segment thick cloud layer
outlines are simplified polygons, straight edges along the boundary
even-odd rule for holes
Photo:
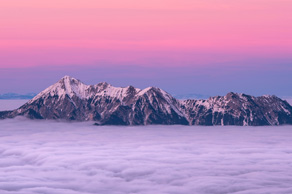
[[[7,194],[54,193],[58,194],[88,194],[92,193],[105,194],[127,194],[131,193],[148,194],[198,194],[234,193],[238,194],[257,193],[292,193],[292,126],[272,127],[228,127],[162,126],[130,127],[94,126],[90,123],[69,123],[42,121],[31,121],[21,118],[0,121],[0,194]]]

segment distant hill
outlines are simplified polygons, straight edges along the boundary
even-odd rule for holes
[[[4,94],[0,94],[0,99],[31,99],[37,95],[34,93],[21,94],[13,93],[6,93]]]

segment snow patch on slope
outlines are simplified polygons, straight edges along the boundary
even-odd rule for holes
[[[129,89],[132,86],[124,87],[125,88],[121,87],[114,87],[110,85],[107,88],[99,93],[95,94],[98,95],[104,95],[119,99],[121,101],[126,97],[127,97]],[[140,89],[136,88],[135,87],[136,93],[137,93],[141,91]]]

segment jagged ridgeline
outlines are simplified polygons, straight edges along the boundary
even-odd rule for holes
[[[292,107],[285,101],[275,96],[266,95],[259,97],[255,97],[243,94],[229,93],[225,96],[220,96],[212,97],[206,100],[197,100],[193,99],[187,100],[180,100],[176,99],[166,92],[156,87],[150,87],[143,90],[129,86],[124,88],[116,87],[104,82],[94,85],[86,85],[73,77],[65,76],[58,82],[43,91],[31,100],[16,110],[0,112],[0,119],[13,118],[17,116],[24,116],[31,119],[53,119],[83,121],[96,121],[96,125],[141,125],[160,124],[171,125],[175,124],[186,125],[250,125],[254,126],[263,125],[275,125],[292,124]]]

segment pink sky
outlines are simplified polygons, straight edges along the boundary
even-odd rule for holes
[[[65,65],[97,65],[103,62],[108,62],[120,65],[131,63],[151,66],[158,64],[166,66],[175,66],[193,63],[193,66],[222,64],[227,61],[239,61],[243,58],[284,58],[291,57],[292,51],[292,0],[168,0],[149,0],[145,1],[129,0],[109,0],[105,1],[89,0],[52,0],[48,1],[32,0],[5,0],[0,2],[0,67],[15,67]]]
[[[150,86],[157,86],[171,93],[194,93],[216,95],[225,95],[228,91],[241,92],[255,95],[272,94],[291,96],[292,70],[292,0],[143,0],[0,0],[0,93],[11,92],[39,92],[65,75],[70,75],[90,84],[95,84],[101,81],[106,81],[116,86],[123,86],[132,85],[142,88]]]

